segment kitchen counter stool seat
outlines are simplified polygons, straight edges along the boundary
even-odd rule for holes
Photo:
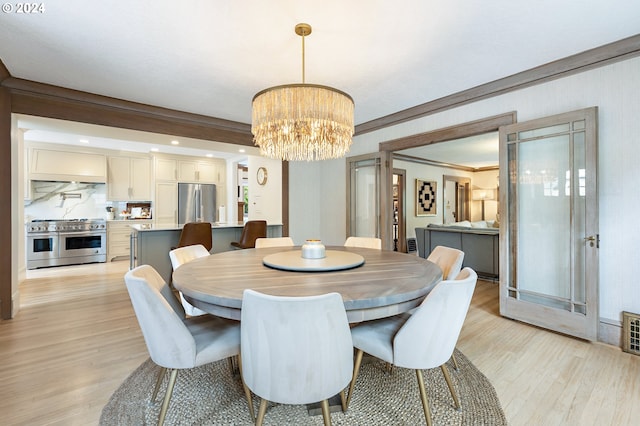
[[[209,222],[191,222],[184,224],[178,244],[175,248],[178,248],[193,245],[201,244],[210,252],[212,248],[212,224]]]
[[[264,220],[251,220],[247,221],[243,228],[241,236],[239,241],[235,242],[231,242],[231,246],[241,249],[255,248],[255,242],[257,238],[267,238],[267,222]]]

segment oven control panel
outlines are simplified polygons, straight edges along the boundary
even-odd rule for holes
[[[27,224],[27,233],[59,232],[71,232],[94,231],[102,231],[106,232],[106,222],[103,220],[94,220],[80,219],[78,220],[53,220],[49,221],[45,220],[35,220]]]
[[[53,232],[57,231],[57,227],[56,224],[51,224],[47,222],[32,222],[28,224],[27,225],[27,232],[29,233],[42,232]]]

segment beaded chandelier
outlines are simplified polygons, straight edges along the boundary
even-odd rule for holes
[[[255,145],[259,146],[261,155],[271,158],[289,161],[309,161],[339,158],[345,156],[351,146],[354,129],[354,101],[348,94],[328,86],[305,84],[304,38],[311,33],[311,26],[307,24],[298,24],[295,28],[296,34],[302,37],[302,84],[290,84],[268,88],[256,94],[252,103],[252,130]]]

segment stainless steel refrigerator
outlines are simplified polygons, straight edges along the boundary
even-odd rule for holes
[[[178,224],[184,224],[190,222],[216,222],[216,185],[212,184],[204,184],[178,183]]]

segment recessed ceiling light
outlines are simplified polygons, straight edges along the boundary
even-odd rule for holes
[[[78,141],[82,143],[87,143],[88,145],[89,141],[90,140],[85,139],[81,139]]]
[[[207,156],[205,157],[212,158],[213,156],[213,154],[209,153],[205,155]]]
[[[239,149],[240,154],[241,153],[245,153],[245,149]]]
[[[157,148],[151,148],[150,151],[154,152],[158,152],[160,150]]]
[[[172,140],[171,143],[173,145],[179,145],[180,142],[177,140]]]

